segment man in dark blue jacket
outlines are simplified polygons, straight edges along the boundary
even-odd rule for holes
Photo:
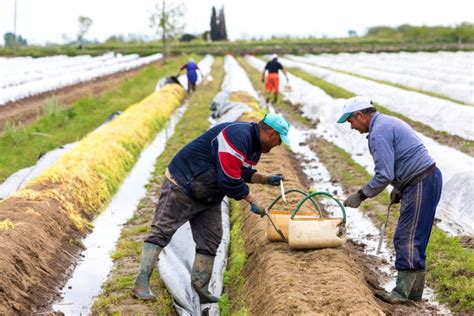
[[[263,71],[262,76],[262,82],[265,82],[265,89],[267,94],[268,94],[266,98],[266,103],[269,103],[271,93],[273,92],[274,96],[273,102],[277,103],[279,92],[279,71],[282,71],[286,78],[287,82],[289,81],[287,74],[282,64],[278,60],[278,54],[273,54],[270,61],[266,65]],[[265,81],[265,74],[268,70],[268,74]]]
[[[218,124],[182,148],[172,160],[166,171],[166,178],[162,185],[160,198],[155,213],[151,233],[144,243],[139,271],[135,282],[134,293],[136,297],[147,300],[155,298],[149,287],[149,279],[162,248],[167,245],[178,228],[189,220],[196,247],[196,255],[192,270],[192,284],[199,296],[202,304],[215,302],[219,299],[209,293],[208,286],[212,273],[216,253],[222,237],[221,203],[225,195],[238,200],[245,199],[251,206],[251,211],[262,216],[265,215],[265,209],[250,191],[247,183],[257,183],[278,186],[283,178],[283,175],[265,175],[258,172],[255,167],[260,158],[261,153],[266,153],[283,142],[288,144],[287,136],[290,125],[281,115],[269,114],[257,123],[235,122]]]

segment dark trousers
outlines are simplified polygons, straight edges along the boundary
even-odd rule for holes
[[[394,242],[396,253],[396,259],[395,266],[397,270],[426,270],[426,250],[431,232],[435,216],[436,208],[439,201],[442,189],[442,174],[437,167],[435,172],[421,181],[404,189],[402,195],[400,215],[394,237]]]
[[[179,187],[166,178],[161,187],[161,193],[155,213],[152,225],[151,233],[145,241],[164,247],[169,243],[176,230],[189,220],[193,237],[196,244],[196,252],[207,255],[216,255],[217,250],[222,238],[222,233],[221,204],[210,206],[201,204],[194,201],[178,188]]]

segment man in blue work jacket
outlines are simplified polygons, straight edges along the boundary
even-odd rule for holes
[[[391,203],[399,203],[401,199],[400,215],[394,237],[394,243],[396,254],[395,266],[398,272],[395,288],[389,293],[378,291],[375,295],[392,304],[405,303],[409,300],[420,301],[422,297],[424,287],[426,270],[426,250],[442,189],[442,176],[433,159],[428,152],[421,141],[410,126],[398,118],[378,113],[374,107],[370,99],[363,97],[355,97],[348,100],[344,106],[343,115],[339,118],[338,123],[350,122],[351,127],[362,134],[367,133],[368,145],[375,164],[375,174],[370,181],[355,193],[349,196],[344,202],[345,206],[356,208],[367,198],[371,198],[380,193],[390,184],[394,187],[391,194]]]
[[[178,228],[189,221],[196,246],[196,255],[192,270],[192,284],[199,296],[201,304],[218,302],[218,298],[209,293],[208,286],[212,273],[216,253],[222,238],[221,203],[225,196],[239,200],[244,199],[251,205],[250,210],[264,217],[266,211],[249,189],[247,183],[257,183],[278,186],[283,178],[282,174],[267,175],[257,172],[255,167],[262,153],[268,153],[274,147],[284,143],[288,144],[287,136],[290,125],[281,115],[268,114],[258,123],[237,122],[223,123],[215,126],[182,148],[171,161],[165,173],[166,178],[161,187],[161,193],[155,213],[151,233],[144,243],[140,265],[133,292],[136,297],[147,300],[155,298],[149,287],[149,280],[162,248],[167,245]]]

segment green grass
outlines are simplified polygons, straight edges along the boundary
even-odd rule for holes
[[[142,244],[143,243],[133,240],[121,239],[117,244],[116,248],[111,257],[112,257],[113,261],[116,261],[124,257],[129,256],[139,256],[141,252]],[[131,232],[127,230],[123,230],[122,236],[132,236],[134,232],[133,231]]]
[[[134,215],[132,219],[127,222],[126,227],[122,232],[116,249],[113,255],[115,262],[115,270],[104,286],[102,292],[94,304],[93,312],[100,313],[113,309],[115,305],[123,305],[131,299],[131,290],[134,284],[128,283],[130,276],[133,280],[134,276],[129,274],[135,272],[130,270],[130,261],[135,262],[137,267],[139,262],[142,243],[149,230],[149,224],[153,216],[153,211],[147,212],[140,209],[147,207],[147,199],[143,199],[139,204],[138,210]],[[210,103],[215,95],[219,92],[224,72],[222,58],[217,58],[213,66],[212,75],[214,79],[210,84],[197,86],[197,92],[190,97],[187,110],[175,128],[175,133],[168,139],[164,152],[157,158],[154,172],[155,176],[150,182],[162,183],[163,175],[170,161],[181,148],[209,128]],[[157,315],[166,315],[175,314],[172,298],[165,288],[156,269],[154,270],[151,281],[152,286],[157,285],[159,297],[158,302],[141,302],[147,304]],[[120,259],[128,261],[125,271],[120,270]],[[148,196],[156,194],[152,191],[154,185],[148,184]],[[123,273],[127,274],[123,278]]]
[[[245,250],[244,240],[242,234],[242,216],[239,202],[234,200],[230,200],[230,216],[231,226],[230,251],[227,268],[224,274],[224,292],[219,303],[220,310],[222,316],[235,315],[251,315],[243,299],[243,292],[245,281],[243,274],[243,270],[245,266],[247,258]]]
[[[474,255],[472,250],[462,249],[459,237],[447,237],[445,233],[435,227],[432,232],[427,251],[427,261],[429,272],[428,277],[432,284],[441,301],[448,303],[451,307],[453,311],[473,315],[474,313]]]
[[[184,115],[181,121],[187,123],[178,125],[172,138],[167,142],[166,149],[158,159],[155,166],[155,175],[159,176],[163,175],[169,163],[176,153],[186,144],[206,131],[209,127],[208,118],[210,114],[210,104],[213,97],[217,94],[216,87],[204,90],[203,87],[197,87],[198,91],[193,95],[190,101],[189,108]],[[215,74],[214,77],[218,74]]]
[[[4,133],[0,138],[0,182],[4,181],[8,176],[18,170],[35,164],[40,154],[56,148],[62,145],[79,140],[101,124],[113,112],[125,110],[128,106],[138,102],[153,92],[157,81],[161,77],[175,73],[181,63],[185,61],[184,56],[180,59],[175,59],[158,68],[153,65],[147,67],[132,79],[128,79],[119,87],[100,96],[83,98],[74,103],[72,107],[65,109],[54,100],[49,101],[46,109],[46,113],[33,124],[27,127],[8,125],[4,128]]]
[[[474,156],[474,141],[464,139],[458,136],[448,134],[447,132],[434,130],[432,127],[411,119],[399,113],[394,112],[386,108],[379,104],[375,104],[375,106],[380,113],[397,117],[406,122],[419,132],[433,139],[442,144],[452,147],[465,153],[471,156]],[[316,77],[308,73],[297,68],[289,68],[288,71],[306,81],[320,88],[333,98],[342,98],[347,99],[356,96],[354,93]]]
[[[214,55],[225,54],[241,55],[245,53],[260,54],[276,53],[283,54],[323,53],[356,52],[364,51],[369,53],[382,52],[415,51],[444,51],[473,50],[473,42],[457,43],[452,37],[450,40],[419,38],[415,41],[405,40],[396,37],[388,38],[369,36],[359,36],[361,37],[341,38],[274,38],[266,40],[257,39],[247,40],[207,42],[200,40],[189,42],[181,42],[175,41],[169,44],[169,51],[172,55],[191,54],[204,54],[209,53]],[[143,55],[149,55],[163,50],[160,41],[146,42],[141,41],[129,42],[112,41],[104,43],[93,44],[87,45],[82,51],[73,45],[49,45],[45,47],[34,46],[18,47],[16,56],[31,56],[35,57],[62,54],[73,56],[86,54],[97,55],[112,51],[125,54],[136,53]],[[0,56],[14,56],[12,48],[4,47],[0,49]]]

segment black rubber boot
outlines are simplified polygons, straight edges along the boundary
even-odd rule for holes
[[[140,265],[133,290],[134,296],[140,299],[145,300],[156,300],[155,295],[151,291],[149,285],[151,275],[156,265],[160,253],[162,248],[156,244],[145,242],[143,246]]]
[[[416,274],[416,278],[413,286],[411,291],[409,295],[409,299],[415,301],[421,301],[424,289],[426,272],[424,271],[417,271]]]
[[[217,303],[219,300],[219,298],[211,294],[208,289],[209,282],[211,278],[212,274],[215,257],[213,256],[196,253],[192,271],[192,284],[194,288],[199,295],[201,304],[212,303]]]
[[[415,271],[405,270],[407,271],[399,271],[397,276],[396,285],[394,289],[389,293],[383,291],[379,291],[375,292],[375,295],[384,301],[393,304],[403,304],[407,303],[411,292],[415,283],[417,276],[417,272]]]

